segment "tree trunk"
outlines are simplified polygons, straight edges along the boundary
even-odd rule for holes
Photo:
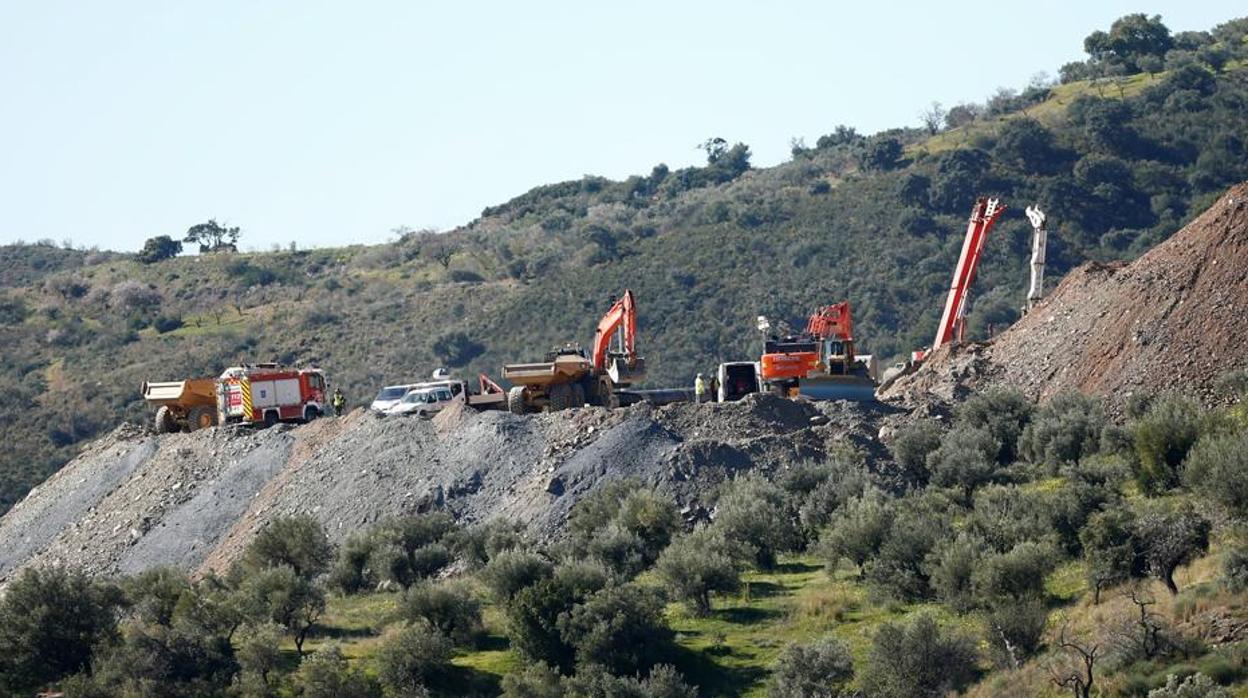
[[[1174,596],[1178,594],[1178,588],[1173,578],[1174,569],[1167,569],[1164,574],[1162,579],[1171,595]]]

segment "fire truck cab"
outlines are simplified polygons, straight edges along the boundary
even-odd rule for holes
[[[235,423],[273,425],[281,421],[310,421],[324,414],[327,395],[324,373],[318,369],[293,369],[270,363],[248,364],[227,369],[217,380],[218,424]]]

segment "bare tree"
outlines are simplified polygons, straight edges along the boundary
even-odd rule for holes
[[[934,135],[940,131],[945,121],[947,113],[939,101],[933,101],[928,108],[921,112],[921,119],[925,127],[930,135]]]
[[[1090,698],[1094,680],[1095,665],[1100,656],[1101,645],[1070,638],[1067,632],[1068,626],[1064,624],[1060,633],[1057,646],[1067,656],[1067,661],[1060,665],[1050,665],[1048,669],[1054,686],[1070,690],[1073,698]]]

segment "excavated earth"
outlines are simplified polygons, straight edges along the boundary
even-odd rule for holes
[[[363,411],[295,427],[280,425],[271,429],[219,428],[184,434],[155,435],[128,424],[96,443],[36,489],[0,520],[0,583],[30,564],[66,564],[98,574],[130,573],[168,563],[199,573],[226,569],[265,522],[280,514],[309,513],[320,519],[335,542],[387,516],[444,508],[466,523],[501,518],[523,523],[539,540],[556,537],[573,504],[609,480],[632,477],[674,497],[689,521],[707,515],[717,485],[746,471],[770,475],[796,464],[850,449],[869,464],[881,461],[880,432],[905,414],[884,406],[791,401],[755,394],[738,403],[653,407],[641,404],[625,409],[588,408],[520,417],[503,412],[479,412],[457,405],[430,419],[381,416]]]
[[[1248,366],[1248,183],[1236,186],[1189,225],[1130,264],[1084,264],[1070,273],[1043,301],[993,341],[937,351],[918,371],[897,381],[880,396],[903,405],[918,406],[934,399],[949,402],[990,385],[1014,386],[1037,400],[1073,390],[1104,397],[1109,413],[1118,414],[1133,393],[1155,394],[1178,388],[1214,403],[1219,397],[1215,385],[1222,374]]]

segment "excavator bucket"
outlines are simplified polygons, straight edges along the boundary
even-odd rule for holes
[[[620,357],[611,357],[607,369],[607,374],[615,385],[628,385],[643,382],[645,378],[645,360],[637,356],[631,368],[626,360]]]

